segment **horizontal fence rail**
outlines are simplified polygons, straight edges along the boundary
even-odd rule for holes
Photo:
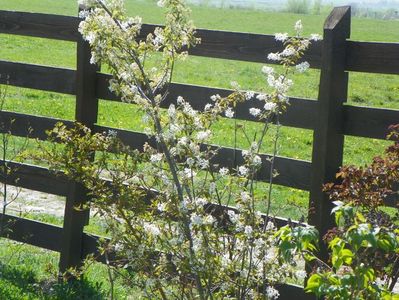
[[[14,86],[34,89],[51,92],[56,92],[65,94],[76,95],[76,71],[68,69],[44,66],[4,61],[0,61],[0,84],[8,84]]]
[[[7,130],[7,131],[16,136],[24,137],[28,135],[32,138],[43,140],[47,139],[46,131],[52,129],[56,123],[61,122],[70,127],[74,124],[72,121],[8,112],[0,112],[0,121]],[[46,175],[46,168],[25,165],[21,170],[15,167],[16,172],[10,179],[11,181],[19,178],[19,185],[24,187],[38,190],[44,192],[65,196],[67,187],[65,182],[61,183],[51,175]],[[281,157],[277,157],[275,161],[275,168],[279,174],[275,179],[275,183],[281,185],[305,190],[309,190],[310,172],[310,162]],[[114,131],[121,140],[127,145],[135,149],[142,150],[145,143],[154,144],[153,140],[149,139],[146,134],[110,127],[95,125],[93,131],[99,133]],[[224,147],[219,147],[218,154],[213,162],[218,163],[222,166],[232,168],[236,165],[242,163],[243,158],[240,150]],[[267,174],[269,174],[270,166],[267,159],[268,155],[262,155],[263,166],[259,173],[258,180],[268,180]],[[395,206],[397,196],[393,195],[388,198],[387,203],[390,206]],[[31,177],[36,180],[30,180]]]
[[[13,240],[46,249],[58,252],[61,250],[60,247],[62,235],[62,227],[48,224],[45,223],[9,215],[4,215],[5,223],[9,226],[8,230],[3,233],[3,236]],[[107,238],[92,234],[84,233],[82,240],[82,252],[83,257],[91,255],[99,262],[106,263],[106,258],[98,251],[99,240],[107,242]],[[280,294],[280,299],[291,299],[294,297],[300,297],[299,299],[307,300],[314,299],[311,294],[306,294],[301,286],[289,284],[281,284],[276,287]],[[108,255],[112,257],[112,253]]]
[[[275,52],[281,50],[283,46],[281,42],[276,41],[272,35],[233,32],[213,30],[197,29],[197,36],[201,38],[201,44],[189,51],[193,55],[265,63],[268,52]],[[70,41],[77,41],[80,37],[77,30],[80,19],[76,17],[48,15],[50,14],[0,11],[0,33],[46,38]],[[399,43],[380,43],[347,41],[347,48],[346,71],[393,74],[399,74]],[[309,62],[312,68],[320,68],[322,41],[314,42],[303,59]],[[142,39],[159,25],[143,24],[141,36]],[[271,61],[267,63],[276,63]]]
[[[0,122],[6,130],[8,132],[16,136],[36,138],[43,140],[47,138],[46,131],[52,129],[57,122],[62,122],[68,126],[72,126],[72,121],[63,120],[3,111],[0,114]],[[298,160],[282,157],[276,157],[274,166],[279,175],[273,180],[277,184],[300,189],[307,190],[309,186],[309,177],[310,163],[306,161]],[[93,131],[99,133],[111,131],[115,131],[118,137],[127,145],[135,149],[142,150],[145,143],[154,145],[154,141],[148,138],[146,134],[103,126],[95,125]],[[213,163],[226,167],[233,168],[237,165],[244,163],[241,150],[225,147],[220,147],[209,145],[219,150],[217,154],[214,158]],[[258,173],[257,179],[262,181],[267,180],[270,169],[269,155],[261,155],[263,163],[262,169]],[[207,144],[202,147],[207,147]]]
[[[41,66],[28,64],[0,61],[0,83],[21,87],[74,95],[76,92],[76,82],[75,84],[76,71],[68,69]],[[344,105],[344,119],[343,134],[348,135],[380,139],[385,139],[388,132],[388,126],[399,121],[399,110],[355,106],[349,105]],[[281,117],[279,121],[282,125],[307,129],[314,129],[317,116],[317,102],[309,99],[295,98],[290,98],[290,104],[285,112]],[[206,104],[211,102],[209,96],[219,94],[223,96],[228,95],[233,90],[213,88],[186,84],[173,83],[170,88],[170,93],[162,107],[168,107],[170,103],[174,103],[179,95],[190,101],[194,109],[202,110]],[[97,73],[97,85],[96,89],[98,98],[115,101],[121,101],[119,97],[110,92],[108,88],[108,82],[111,76],[107,74]],[[250,115],[249,108],[254,107],[261,107],[260,101],[255,101],[255,97],[249,101],[238,104],[236,111],[236,119],[255,121],[254,117]]]

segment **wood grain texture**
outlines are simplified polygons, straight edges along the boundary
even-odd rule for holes
[[[320,257],[327,262],[328,256],[328,251],[322,238],[328,230],[334,227],[334,219],[331,214],[331,210],[333,206],[327,194],[323,192],[322,188],[323,184],[330,182],[334,182],[336,173],[342,165],[344,141],[343,128],[344,124],[343,103],[346,102],[348,86],[348,75],[345,71],[346,44],[346,40],[350,35],[350,25],[351,19],[350,6],[334,8],[324,24],[324,33],[322,59],[317,114],[318,118],[314,132],[313,139],[311,182],[309,206],[309,223],[317,228],[320,234]]]
[[[54,251],[59,251],[60,247],[62,228],[57,226],[52,225],[40,222],[17,217],[9,215],[4,215],[4,219],[7,229],[2,236],[19,242],[28,244],[42,248]]]
[[[85,205],[89,198],[88,191],[82,183],[70,180],[68,187],[68,193],[66,199],[60,256],[59,269],[63,273],[72,268],[80,267],[83,263],[83,250],[82,246],[84,226],[88,225],[90,216],[90,209]],[[98,100],[96,96],[96,74],[100,67],[90,63],[91,52],[90,45],[80,36],[77,42],[77,59],[76,82],[76,91],[75,120],[91,129],[97,121],[98,109]],[[95,153],[90,154],[93,162]],[[75,152],[71,155],[78,155]]]
[[[388,43],[366,42],[346,41],[346,69],[349,71],[353,71],[374,73],[393,74],[399,74],[399,43]]]
[[[277,156],[275,159],[275,168],[278,174],[274,179],[274,183],[281,185],[304,190],[309,190],[310,184],[310,162],[306,161]],[[121,140],[127,145],[133,148],[142,151],[145,143],[148,143],[154,147],[155,147],[155,143],[153,139],[149,139],[145,134],[136,132],[96,125],[94,128],[94,132],[107,132],[110,130],[114,131]],[[212,145],[202,145],[203,150],[204,149],[209,146],[213,149],[218,149],[218,152],[211,162],[220,166],[221,167],[227,167],[233,169],[238,165],[243,163],[242,150],[225,147],[219,147]],[[262,181],[269,181],[270,165],[270,155],[262,154],[261,156],[263,164],[261,169],[257,174],[256,179]]]
[[[36,13],[8,11],[0,11],[0,33],[28,36],[61,40],[70,41],[77,41],[80,35],[77,30],[80,20],[76,17]]]
[[[11,230],[7,233],[3,234],[3,236],[13,240],[53,251],[60,252],[60,247],[62,232],[62,228],[60,227],[40,222],[17,217],[8,215],[4,215],[4,219],[9,225]],[[84,233],[82,238],[83,258],[92,253],[98,262],[105,263],[105,257],[100,254],[98,247],[100,239],[106,242],[108,239],[101,236]],[[308,299],[313,299],[310,294],[304,293],[303,288],[299,286],[288,284],[284,284],[276,286],[280,294],[279,299],[285,299],[289,300],[294,298],[307,300]],[[110,257],[116,254],[110,253]]]
[[[14,86],[35,89],[46,91],[55,92],[74,95],[76,93],[75,72],[74,70],[36,65],[4,61],[0,61],[0,84],[8,84]]]
[[[343,132],[347,135],[372,138],[382,139],[386,139],[388,133],[388,126],[399,123],[399,110],[378,108],[364,107],[353,106],[349,105],[344,105],[344,127]]]
[[[19,187],[33,190],[51,194],[62,196],[66,196],[68,191],[68,182],[66,178],[61,174],[56,174],[50,171],[46,168],[33,165],[20,163],[9,161],[0,161],[0,166],[6,166],[10,170],[10,174],[6,177],[1,178],[1,182],[5,182],[11,185],[14,185]]]
[[[168,91],[168,96],[160,107],[167,108],[172,103],[176,104],[177,97],[181,96],[189,102],[195,110],[202,111],[207,103],[211,103],[210,97],[217,94],[224,96],[231,94],[233,90],[186,84],[176,83],[172,83]],[[279,121],[282,125],[307,129],[314,129],[316,118],[316,108],[317,104],[315,100],[290,97],[289,102],[286,113],[282,114]],[[112,77],[108,74],[99,73],[97,76],[97,97],[102,99],[114,101],[121,101],[119,97],[108,90],[109,81]],[[255,107],[262,108],[262,103],[256,99],[257,93],[253,98],[243,103],[239,103],[235,110],[235,118],[241,120],[258,121],[249,112],[250,107]]]
[[[273,35],[198,29],[197,34],[202,43],[188,51],[191,55],[265,63],[276,63],[267,59],[267,53],[281,51],[283,46],[280,42],[276,41]],[[22,12],[0,11],[0,33],[12,34],[63,40],[76,42],[81,37],[77,30],[80,19],[76,17]],[[369,42],[347,41],[347,56],[345,70],[354,71],[376,73],[399,74],[398,43],[375,43]],[[312,68],[321,68],[321,50],[323,41],[313,42],[303,59],[309,62]],[[144,24],[138,39],[143,39],[157,27],[163,26],[151,24]]]
[[[69,127],[73,126],[73,122],[68,120],[59,119],[40,116],[31,115],[20,113],[5,111],[0,111],[0,132],[5,133],[9,133],[15,136],[33,138],[41,140],[46,140],[48,137],[46,131],[53,129],[57,122],[61,122]]]

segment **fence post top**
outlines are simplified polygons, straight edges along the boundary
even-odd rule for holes
[[[334,8],[329,15],[326,20],[324,24],[324,30],[333,30],[341,28],[344,29],[344,28],[349,29],[347,35],[348,38],[350,34],[351,9],[351,6],[341,6],[339,7],[334,7]]]

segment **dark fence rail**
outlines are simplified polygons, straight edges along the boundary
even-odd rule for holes
[[[283,126],[314,130],[314,145],[312,162],[282,157],[275,158],[275,168],[279,174],[275,179],[275,184],[310,191],[311,205],[317,209],[310,216],[310,222],[323,232],[331,226],[330,206],[321,190],[321,184],[333,180],[337,168],[342,164],[344,135],[383,139],[386,135],[388,126],[399,121],[399,110],[352,106],[347,104],[348,71],[391,74],[399,74],[399,43],[377,43],[349,41],[350,13],[348,6],[334,9],[324,25],[324,40],[313,43],[304,58],[312,67],[321,69],[320,87],[318,101],[310,99],[290,98],[290,105],[279,121]],[[76,95],[76,120],[88,126],[95,132],[115,131],[125,144],[140,150],[146,142],[153,143],[152,139],[142,133],[97,125],[98,99],[122,101],[108,90],[110,75],[101,73],[97,68],[89,64],[90,51],[88,45],[83,42],[77,30],[80,19],[76,17],[31,13],[0,11],[0,33],[77,42],[77,70],[4,61],[0,61],[0,84],[66,94]],[[4,216],[11,230],[2,234],[8,238],[61,253],[60,270],[77,265],[89,254],[93,254],[103,263],[104,259],[98,252],[97,246],[100,237],[84,233],[83,229],[88,220],[88,211],[76,212],[73,206],[87,200],[82,187],[69,181],[61,174],[56,174],[46,168],[22,163],[1,161],[0,165],[6,165],[14,171],[7,178],[7,183],[34,190],[67,197],[64,225],[59,227],[9,215]],[[269,35],[198,29],[197,34],[202,43],[189,51],[192,55],[255,62],[266,62],[267,53],[282,50],[282,44]],[[74,121],[3,111],[0,114],[0,122],[12,135],[43,140],[47,138],[46,131],[52,129],[59,120],[71,127]],[[172,83],[169,95],[163,104],[165,108],[180,95],[189,100],[195,109],[202,110],[213,94],[228,95],[232,90],[176,83]],[[233,168],[242,162],[241,150],[218,146],[219,152],[213,161],[223,166]],[[282,299],[309,299],[313,297],[306,294],[300,286],[283,285],[278,288]],[[237,106],[236,119],[255,121],[248,112],[249,108],[259,105],[254,99]],[[257,180],[267,180],[270,169],[269,156],[262,154],[263,165],[257,176]],[[208,207],[210,213],[217,217],[234,208],[213,204]],[[139,38],[143,38],[157,26],[144,24]],[[289,223],[303,224],[282,218],[274,218],[275,225],[283,226]],[[396,206],[399,196],[394,194],[386,199],[386,205]]]
[[[25,243],[45,249],[59,252],[61,249],[62,227],[51,225],[37,221],[20,218],[9,215],[4,215],[4,220],[7,225],[9,230],[2,235],[5,237],[20,242]],[[98,248],[99,239],[106,240],[106,238],[95,235],[84,233],[82,240],[82,255],[85,257],[90,254],[95,257],[97,261],[104,263],[106,262],[105,257],[99,253]],[[280,299],[291,299],[295,297],[306,300],[309,299],[313,299],[312,295],[306,294],[301,286],[286,284],[276,286],[280,294]]]
[[[282,44],[276,41],[272,35],[197,29],[197,36],[201,38],[201,44],[189,51],[193,55],[265,63],[267,53],[282,50]],[[55,39],[75,42],[79,40],[80,36],[77,30],[80,19],[76,17],[51,15],[47,14],[0,11],[0,33]],[[346,41],[347,51],[345,70],[350,71],[391,74],[399,74],[399,59],[398,55],[399,43],[381,43]],[[320,68],[321,62],[321,41],[313,43],[304,58],[315,68]],[[144,38],[148,33],[152,32],[157,25],[145,24],[140,37]]]
[[[74,95],[76,94],[76,71],[68,69],[42,66],[4,61],[0,61],[0,83],[21,87]],[[349,135],[381,139],[386,139],[388,126],[399,120],[399,110],[355,106],[351,105],[345,104],[344,109],[344,124],[342,130],[342,134]],[[294,98],[290,98],[290,104],[286,113],[283,114],[279,120],[282,125],[307,129],[315,129],[317,114],[317,101],[310,99]],[[169,95],[163,105],[166,108],[170,103],[175,102],[178,95],[182,96],[190,101],[194,109],[202,110],[209,101],[211,95],[219,94],[223,96],[232,92],[231,90],[176,83],[172,83]],[[98,73],[96,80],[96,96],[101,99],[115,101],[122,101],[118,97],[108,90],[108,82],[111,77],[109,74]],[[236,119],[255,121],[248,111],[249,108],[259,106],[258,102],[253,99],[237,106]]]

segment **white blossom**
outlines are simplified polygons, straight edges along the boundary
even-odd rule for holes
[[[304,280],[306,278],[307,274],[305,270],[299,270],[295,272],[295,276],[300,280]]]
[[[143,227],[145,231],[150,233],[151,234],[155,236],[158,236],[160,233],[159,227],[154,224],[145,223]]]
[[[196,176],[196,172],[189,168],[185,168],[183,172],[184,172],[184,177],[188,179],[191,178],[195,177]]]
[[[274,73],[274,68],[272,67],[267,66],[263,66],[262,69],[262,73],[267,74],[267,75],[270,74]]]
[[[239,221],[239,215],[232,210],[230,210],[226,213],[228,213],[229,218],[231,222],[235,224],[236,223]]]
[[[209,214],[207,214],[203,219],[203,224],[206,225],[211,225],[215,222],[215,218]]]
[[[311,34],[310,36],[310,40],[313,41],[318,41],[322,39],[322,36],[318,34]]]
[[[201,158],[199,158],[198,161],[198,165],[199,165],[201,169],[205,169],[209,168],[210,165],[209,160]]]
[[[195,159],[191,157],[188,157],[186,160],[186,164],[191,167],[194,165],[195,161]]]
[[[209,202],[204,198],[197,198],[196,197],[195,202],[198,206],[203,206]]]
[[[269,111],[273,111],[276,107],[276,104],[273,102],[266,102],[265,106],[264,104],[264,109]]]
[[[229,107],[225,112],[225,116],[229,118],[233,118],[234,116],[234,110],[233,112],[232,108]]]
[[[270,299],[276,299],[278,298],[280,294],[279,294],[278,290],[277,290],[274,288],[270,286],[269,285],[266,289],[266,294],[269,300]]]
[[[157,6],[160,7],[164,7],[165,5],[165,0],[160,0],[157,2]]]
[[[252,160],[253,165],[258,166],[262,164],[262,161],[260,157],[261,156],[255,155]]]
[[[250,107],[249,112],[252,116],[257,117],[261,112],[262,111],[258,108],[251,108]]]
[[[275,229],[274,223],[270,221],[269,220],[266,226],[266,231],[270,231]]]
[[[245,191],[241,192],[240,194],[242,201],[247,202],[251,200],[251,197],[249,193]]]
[[[213,95],[209,98],[214,102],[218,100],[221,99],[221,96],[218,94],[214,95]]]
[[[253,91],[249,91],[245,93],[245,99],[248,100],[252,99],[254,97],[255,93]]]
[[[164,212],[166,209],[166,203],[158,203],[157,208],[160,212]]]
[[[168,113],[169,117],[174,118],[176,114],[176,109],[174,104],[171,104],[168,109]]]
[[[297,71],[300,73],[305,73],[303,72],[307,71],[310,66],[308,62],[304,61],[306,62],[303,62],[295,66]]]
[[[182,96],[178,96],[177,99],[177,103],[178,105],[182,105],[184,102],[184,98]]]
[[[245,166],[240,166],[238,169],[238,174],[242,176],[246,176],[248,173],[248,168]]]
[[[199,226],[203,224],[203,218],[199,215],[197,213],[193,213],[190,218],[191,222],[192,225],[196,225]]]
[[[223,176],[225,176],[229,174],[229,169],[224,167],[223,167],[219,169],[219,174]]]
[[[243,150],[242,151],[242,156],[245,157],[249,156],[250,155],[250,151],[245,149]]]
[[[264,100],[268,99],[269,96],[266,94],[260,93],[262,94],[258,94],[256,98],[261,101],[266,101]]]
[[[281,59],[280,54],[278,53],[269,53],[267,57],[269,60],[276,61],[280,61]]]
[[[246,227],[245,225],[244,232],[248,237],[250,237],[252,236],[253,229],[252,226],[247,225]]]
[[[276,33],[275,36],[275,40],[278,41],[284,42],[285,41],[288,39],[288,33]]]
[[[196,136],[199,141],[203,141],[209,139],[210,135],[211,137],[211,131],[209,130],[205,130],[207,131],[199,131]]]
[[[295,49],[292,47],[288,47],[286,48],[282,51],[280,55],[285,57],[289,57],[295,55],[296,53]]]
[[[163,157],[163,154],[161,153],[156,153],[158,154],[154,154],[150,156],[150,160],[152,163],[156,163],[161,161]]]
[[[300,34],[303,28],[303,26],[301,20],[299,20],[295,23],[294,30],[299,34]]]

